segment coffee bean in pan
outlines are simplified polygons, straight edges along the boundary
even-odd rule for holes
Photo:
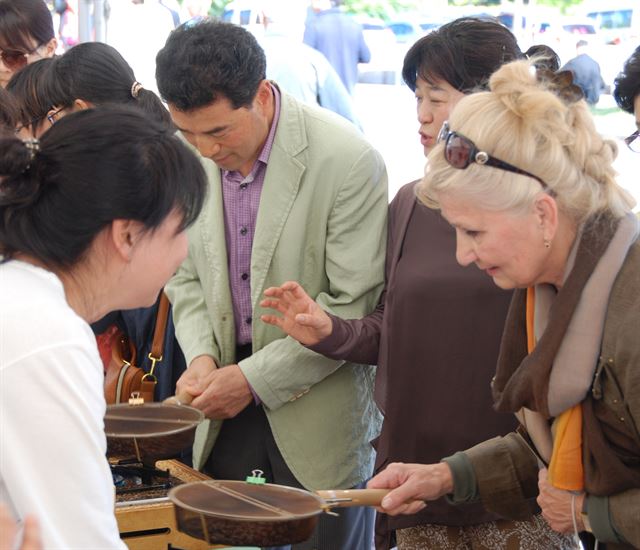
[[[192,515],[188,517],[178,517],[178,525],[180,530],[196,538],[218,544],[264,546],[275,546],[303,542],[310,537],[316,522],[316,517],[282,521],[256,522],[204,517],[208,534],[203,533],[203,525],[201,517]]]

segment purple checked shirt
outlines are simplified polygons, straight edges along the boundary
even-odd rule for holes
[[[252,320],[251,285],[251,254],[261,193],[267,166],[273,144],[280,113],[280,92],[272,86],[275,103],[275,109],[273,121],[265,143],[249,174],[245,178],[239,171],[228,171],[221,169],[224,210],[225,235],[228,258],[228,268],[234,313],[237,346],[252,342]]]

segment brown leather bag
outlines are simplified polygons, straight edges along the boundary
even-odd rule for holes
[[[151,362],[151,367],[148,372],[136,365],[137,354],[135,347],[129,338],[124,332],[119,330],[113,335],[111,343],[112,356],[105,374],[104,391],[107,404],[127,403],[133,392],[138,392],[145,402],[152,402],[157,381],[154,371],[157,364],[163,360],[163,350],[170,302],[163,291],[159,303],[151,351],[147,356]]]

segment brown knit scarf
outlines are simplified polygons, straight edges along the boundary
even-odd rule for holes
[[[562,343],[585,286],[599,260],[607,248],[617,228],[617,222],[608,217],[602,216],[586,222],[575,258],[574,266],[557,295],[549,313],[547,326],[531,354],[527,354],[526,313],[526,289],[518,289],[514,293],[505,324],[495,378],[492,386],[495,409],[499,411],[515,413],[523,407],[536,411],[548,418],[550,417],[548,401],[550,375],[554,359]]]
[[[558,412],[549,413],[549,384],[554,361],[566,334],[585,287],[598,262],[607,249],[618,228],[618,221],[606,216],[598,216],[587,221],[584,226],[572,269],[558,293],[551,307],[546,328],[540,337],[534,350],[527,355],[526,308],[526,289],[518,289],[514,293],[505,324],[496,373],[492,386],[495,410],[516,413],[524,407],[537,412],[548,419]],[[583,432],[585,436],[583,445],[588,461],[585,465],[586,491],[595,494],[612,494],[633,486],[640,486],[639,473],[624,466],[607,444],[599,423],[594,416],[589,392],[583,404]],[[603,479],[601,473],[606,471],[612,474]],[[594,480],[591,473],[601,474]]]

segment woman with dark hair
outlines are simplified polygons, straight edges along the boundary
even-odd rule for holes
[[[455,232],[439,215],[415,201],[415,181],[402,187],[390,205],[387,253],[386,286],[376,310],[364,319],[343,320],[324,311],[293,281],[266,291],[262,306],[277,309],[284,317],[263,316],[263,320],[277,326],[312,349],[333,358],[378,365],[375,397],[385,416],[382,431],[376,443],[376,472],[395,461],[414,462],[435,461],[458,448],[507,432],[516,427],[514,418],[493,412],[488,380],[494,371],[502,329],[511,294],[493,287],[479,271],[463,270],[455,260]],[[504,63],[523,56],[512,33],[497,22],[462,17],[419,39],[406,54],[402,73],[406,84],[415,92],[420,135],[425,155],[432,149],[443,124],[456,103],[467,94],[486,86],[491,74]],[[391,534],[396,531],[398,549],[545,548],[568,548],[567,540],[553,533],[538,514],[523,521],[504,521],[475,503],[454,507],[442,498],[413,516],[393,517],[378,513],[376,524],[376,544],[379,549],[389,549]]]
[[[50,111],[46,114],[53,122],[69,112],[94,106],[115,104],[137,106],[157,120],[168,126],[172,125],[169,114],[156,94],[146,89],[137,80],[131,67],[114,47],[98,42],[86,42],[73,47],[63,55],[57,58],[47,76],[45,87],[50,100]]]
[[[65,115],[75,111],[103,105],[131,105],[139,108],[164,125],[172,126],[169,114],[156,94],[144,88],[136,79],[133,71],[124,58],[111,46],[97,42],[89,42],[77,45],[64,54],[48,62],[42,61],[26,68],[12,78],[7,87],[15,96],[22,112],[21,123],[30,128],[34,136],[38,137],[56,121]]]
[[[96,41],[77,45],[64,54],[52,60],[42,60],[27,67],[14,76],[7,87],[16,97],[21,110],[21,124],[26,126],[34,137],[38,137],[66,114],[91,107],[105,105],[128,105],[139,108],[152,118],[169,128],[173,127],[167,111],[155,93],[145,89],[136,79],[132,69],[120,54],[111,46]],[[150,351],[158,309],[157,304],[153,307],[113,312],[91,326],[99,336],[101,349],[106,363],[111,356],[111,344],[116,338],[115,326],[128,335],[136,349],[140,367],[150,369],[150,362],[146,360]],[[156,399],[162,399],[174,393],[175,383],[186,367],[183,354],[174,337],[175,330],[171,314],[167,323],[162,362],[155,371],[157,375]]]
[[[614,97],[619,107],[628,113],[635,114],[637,130],[624,140],[630,149],[635,152],[640,152],[640,45],[625,63],[623,70],[615,79]]]
[[[42,58],[51,57],[55,54],[57,46],[51,14],[44,0],[0,0],[0,86],[5,87],[13,74],[26,65]]]
[[[51,106],[43,85],[46,80],[46,74],[53,62],[53,58],[44,58],[28,65],[13,75],[6,88],[11,94],[18,107],[18,117],[16,121],[16,130],[22,138],[37,138],[51,126],[46,116]]]
[[[33,513],[40,521],[44,548],[127,548],[120,540],[115,519],[113,482],[107,461],[103,419],[105,411],[102,362],[89,324],[113,310],[150,306],[187,253],[186,229],[197,217],[204,201],[206,180],[200,162],[175,134],[133,109],[91,109],[64,118],[38,140],[24,142],[13,136],[0,138],[0,268],[2,314],[0,318],[0,394],[0,502],[5,502],[19,519]]]
[[[18,122],[18,110],[13,97],[4,88],[0,88],[0,132],[10,131],[13,132]]]

